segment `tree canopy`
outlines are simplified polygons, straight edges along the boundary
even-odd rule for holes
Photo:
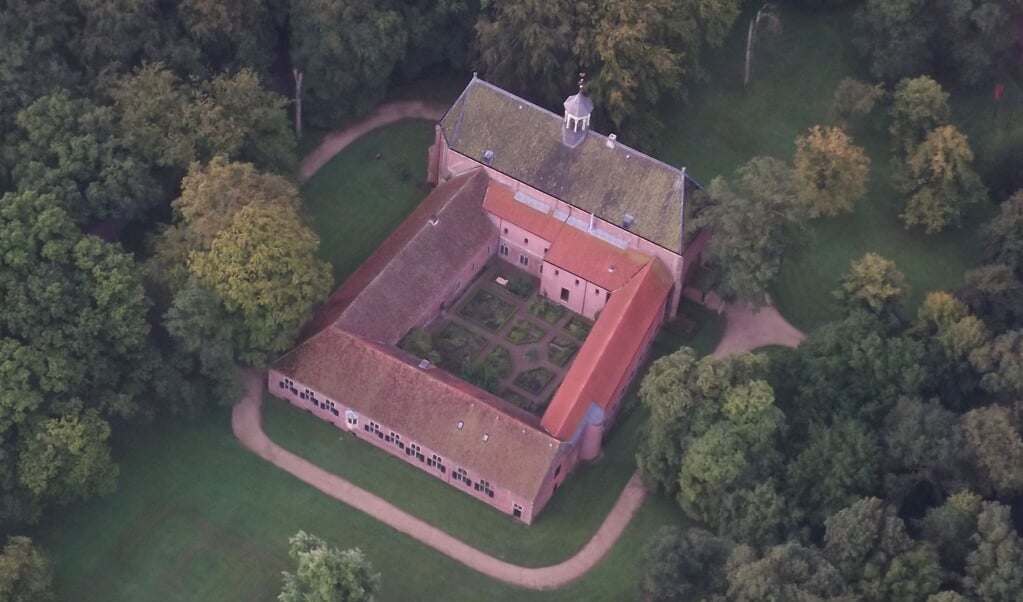
[[[342,550],[329,546],[325,541],[314,535],[300,531],[289,539],[289,555],[297,564],[295,572],[283,572],[284,585],[278,598],[279,602],[372,602],[379,587],[380,575],[372,573],[372,567],[359,548]]]

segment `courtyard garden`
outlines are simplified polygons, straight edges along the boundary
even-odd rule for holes
[[[493,293],[483,288],[478,288],[461,306],[457,313],[493,332],[498,331],[516,311],[516,305],[502,299]]]

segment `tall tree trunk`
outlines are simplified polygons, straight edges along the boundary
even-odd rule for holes
[[[303,73],[296,68],[293,68],[293,75],[295,83],[295,134],[297,139],[301,139],[302,135],[302,87]]]
[[[773,12],[773,7],[769,2],[765,2],[757,12],[755,16],[751,19],[748,30],[745,58],[744,79],[743,85],[745,90],[748,85],[751,73],[751,65],[753,57],[753,49],[758,37],[761,21],[765,16],[770,24],[777,26],[776,16]]]

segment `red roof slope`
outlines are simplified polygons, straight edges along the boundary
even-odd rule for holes
[[[642,351],[643,338],[652,324],[661,318],[663,305],[672,285],[671,274],[659,259],[654,259],[620,290],[613,295],[601,314],[541,420],[542,427],[560,440],[570,440],[576,433],[591,404],[595,403],[607,413],[620,385],[627,376],[632,359]]]
[[[432,217],[442,211],[476,176],[480,176],[483,170],[476,170],[439,184],[413,211],[374,251],[332,294],[325,303],[316,312],[312,319],[303,326],[300,338],[304,340],[335,322],[348,307],[385,269],[396,256],[421,232]]]
[[[396,348],[376,343],[333,325],[321,331],[288,353],[276,363],[277,370],[301,383],[402,434],[409,443],[418,443],[446,457],[452,470],[459,466],[475,471],[490,482],[532,500],[538,494],[561,443],[540,429],[536,420],[499,399],[436,368],[420,369],[418,359]]]
[[[607,290],[614,291],[625,285],[650,260],[650,256],[620,248],[572,226],[566,225],[553,242],[544,260],[574,274]]]
[[[550,215],[516,200],[511,189],[495,182],[491,182],[484,201],[484,209],[501,218],[507,220],[547,241],[553,241],[562,229],[564,222]]]

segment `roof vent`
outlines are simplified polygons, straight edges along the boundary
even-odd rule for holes
[[[428,220],[430,225],[436,225],[439,223],[439,219],[437,215],[433,215]]]
[[[483,163],[489,166],[493,163],[495,156],[494,150],[486,149],[483,154]]]
[[[459,422],[458,420],[456,427],[460,430],[463,428],[464,424],[464,422],[460,420]]]
[[[622,227],[628,231],[632,226],[634,224],[635,218],[632,214],[627,213],[623,215],[622,222]]]
[[[616,266],[613,264],[611,264],[608,269],[608,271],[613,273],[616,269]]]
[[[428,359],[423,359],[419,362],[418,367],[421,369],[425,370],[430,368],[431,367],[431,363]]]
[[[608,135],[605,145],[610,149],[614,149],[616,145],[616,141],[617,137],[614,133]]]
[[[488,433],[484,433],[482,436],[482,440],[483,442],[487,442],[489,439],[489,435]]]

